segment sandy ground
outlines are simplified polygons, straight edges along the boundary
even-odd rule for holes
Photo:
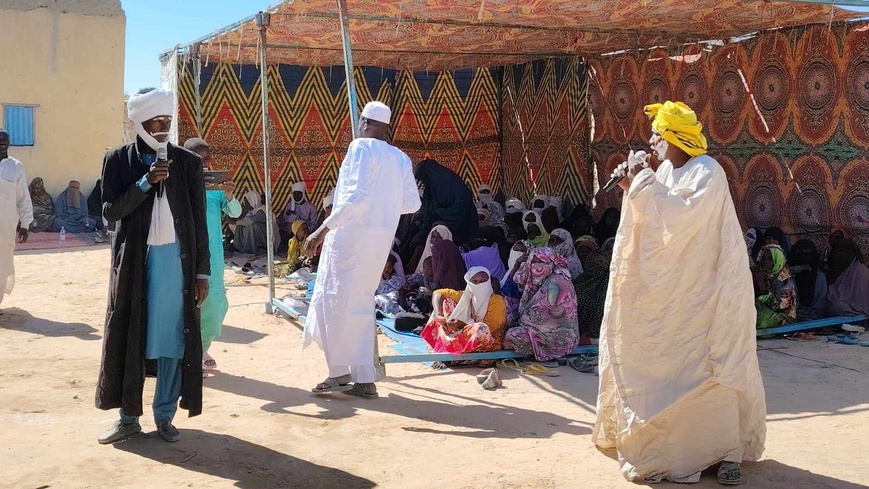
[[[98,446],[95,438],[116,419],[116,413],[95,410],[93,399],[101,348],[109,254],[105,247],[82,250],[22,253],[16,257],[18,286],[2,305],[6,314],[0,318],[0,484],[12,488],[132,487],[479,488],[634,488],[620,477],[616,461],[593,448],[590,438],[598,378],[563,368],[558,379],[505,374],[505,388],[492,392],[482,391],[473,377],[477,369],[438,372],[419,364],[389,365],[387,381],[380,384],[381,399],[373,401],[344,396],[314,398],[308,391],[325,373],[321,351],[315,348],[302,352],[299,325],[264,314],[264,284],[229,286],[231,307],[222,336],[212,349],[222,371],[205,380],[204,415],[189,420],[183,410],[175,420],[184,438],[172,446],[157,438],[150,413],[142,419],[145,433],[113,446]],[[869,450],[869,348],[769,340],[760,354],[769,407],[767,448],[763,461],[746,466],[747,488],[858,488],[869,484],[865,458]],[[720,487],[708,473],[699,487]],[[155,382],[146,381],[146,402],[150,402]],[[388,351],[389,340],[381,336],[381,352]]]

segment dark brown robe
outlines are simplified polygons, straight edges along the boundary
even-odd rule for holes
[[[142,398],[145,375],[145,356],[147,316],[146,253],[152,209],[157,187],[144,194],[136,182],[150,170],[140,158],[140,149],[148,147],[138,137],[136,142],[111,150],[105,155],[102,178],[102,203],[104,216],[110,222],[117,222],[116,236],[112,246],[112,263],[102,357],[96,393],[96,408],[105,409],[122,408],[126,415],[141,416],[143,412]],[[200,157],[186,149],[169,144],[167,157],[173,161],[164,187],[175,222],[176,236],[180,243],[184,283],[184,330],[185,350],[181,364],[182,372],[181,407],[188,410],[191,417],[202,413],[202,352],[199,310],[196,306],[194,283],[197,275],[209,275],[210,269],[203,172]]]

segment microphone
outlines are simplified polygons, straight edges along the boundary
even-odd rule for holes
[[[157,162],[166,162],[168,159],[168,152],[167,147],[163,146],[159,146],[156,152],[157,156]],[[162,198],[164,191],[164,181],[161,181],[157,190],[157,196]]]
[[[612,190],[617,187],[620,182],[627,176],[627,173],[624,175],[613,176],[606,184],[603,188],[603,192],[608,192]],[[633,157],[639,160],[644,160],[647,156],[647,152],[641,150],[634,153]]]

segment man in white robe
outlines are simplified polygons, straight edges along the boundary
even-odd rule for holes
[[[376,398],[374,354],[375,350],[375,292],[388,256],[401,215],[417,212],[421,203],[411,161],[405,153],[387,143],[391,112],[387,106],[379,102],[370,102],[362,112],[359,124],[360,137],[351,143],[340,169],[332,213],[325,221],[305,242],[303,252],[310,256],[322,243],[322,250],[315,287],[304,331],[304,347],[315,341],[324,351],[329,369],[328,378],[313,389],[314,393],[344,392],[366,398]]]
[[[764,449],[766,406],[756,352],[754,295],[745,246],[723,168],[706,153],[706,142],[693,110],[681,103],[668,102],[645,107],[654,127],[650,144],[661,164],[654,170],[641,158],[633,155],[613,173],[624,175],[622,217],[616,238],[600,344],[600,386],[593,440],[602,449],[617,449],[623,475],[633,482],[698,482],[701,471],[720,462],[718,477],[721,484],[734,485],[742,482],[740,462],[759,459]]]
[[[13,258],[16,242],[25,243],[28,238],[28,229],[33,219],[33,210],[25,170],[22,163],[16,159],[9,157],[10,135],[0,128],[0,305],[6,293],[11,293],[15,284]]]

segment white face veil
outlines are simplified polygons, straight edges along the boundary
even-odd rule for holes
[[[448,318],[449,321],[455,319],[470,324],[483,321],[488,310],[488,306],[490,299],[493,294],[493,290],[490,271],[484,267],[472,267],[464,276],[466,287],[462,296],[455,308]],[[475,284],[470,280],[479,273],[485,273],[489,279],[479,284]]]

